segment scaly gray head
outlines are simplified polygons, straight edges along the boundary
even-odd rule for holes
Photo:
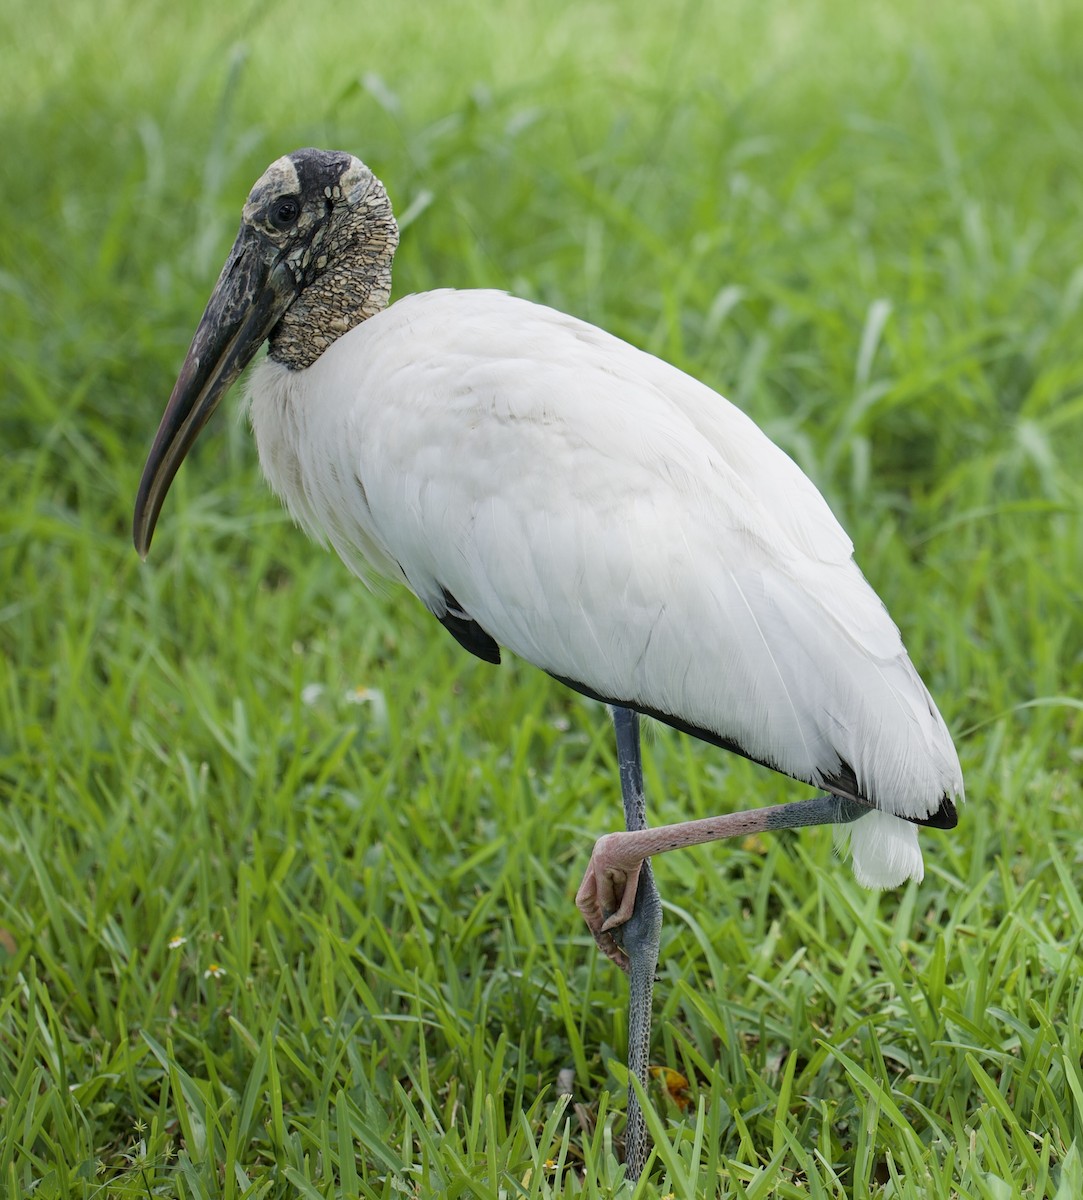
[[[179,466],[223,396],[265,340],[270,339],[270,355],[293,370],[309,367],[339,336],[388,305],[392,264],[399,236],[385,189],[364,164],[348,153],[303,149],[274,161],[257,181],[244,206],[240,230],[196,331],[146,463],[136,501],[132,536],[139,554],[146,556],[164,498]]]

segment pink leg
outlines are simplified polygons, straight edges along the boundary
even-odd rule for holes
[[[830,823],[847,823],[872,811],[868,805],[828,794],[811,799],[648,829],[606,834],[596,842],[588,868],[576,896],[576,903],[601,950],[622,969],[627,970],[627,960],[613,937],[612,930],[627,922],[633,910],[641,865],[647,858],[676,849],[727,838],[780,829]]]

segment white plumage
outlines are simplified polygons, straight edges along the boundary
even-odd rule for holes
[[[266,478],[304,530],[336,551],[362,579],[375,574],[404,582],[436,616],[445,615],[445,589],[496,642],[558,677],[575,680],[602,696],[670,714],[736,743],[751,757],[819,787],[848,762],[864,795],[888,813],[926,818],[949,796],[962,796],[962,775],[949,733],[904,649],[898,630],[852,559],[852,544],[809,479],[743,412],[683,372],[582,321],[497,292],[447,290],[406,297],[344,334],[307,369],[297,372],[267,357],[255,367],[248,386],[251,421]],[[869,818],[854,824],[852,843],[855,874],[868,887],[890,887],[923,873],[916,828],[907,821]]]
[[[238,235],[186,356],[143,473],[135,508],[134,543],[145,556],[170,481],[218,402],[266,338],[271,352],[249,378],[250,415],[264,472],[297,521],[366,581],[381,576],[406,584],[464,646],[492,662],[504,646],[579,690],[612,703],[626,831],[600,838],[575,899],[601,950],[630,973],[629,1071],[647,1086],[651,1000],[659,947],[661,903],[647,860],[656,853],[749,832],[830,823],[849,825],[855,875],[867,887],[889,887],[923,874],[915,820],[950,829],[964,785],[951,739],[890,618],[853,561],[850,541],[808,479],[741,411],[679,370],[579,320],[493,291],[437,291],[388,304],[397,229],[386,192],[365,165],[350,154],[303,149],[273,162],[249,194]],[[662,827],[646,827],[637,710],[825,789],[824,796]],[[625,1141],[628,1174],[637,1179],[648,1157],[646,1123],[631,1092]]]

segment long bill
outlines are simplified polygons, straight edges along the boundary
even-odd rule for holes
[[[276,256],[271,257],[257,234],[242,226],[194,335],[144,467],[136,499],[133,523],[133,541],[140,556],[146,558],[164,499],[180,465],[221,400],[299,293],[290,268]]]

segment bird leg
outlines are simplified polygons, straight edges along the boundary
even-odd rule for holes
[[[577,896],[578,907],[601,949],[626,970],[627,966],[606,947],[617,944],[613,931],[632,919],[644,863],[652,855],[730,837],[812,825],[848,823],[868,814],[873,809],[865,803],[826,794],[809,799],[648,829],[606,834],[597,841]]]
[[[647,1081],[653,988],[660,943],[661,903],[649,862],[650,855],[720,839],[787,828],[852,822],[872,810],[867,804],[826,794],[805,800],[650,829],[646,827],[638,714],[626,708],[612,707],[627,831],[604,835],[597,842],[575,901],[602,952],[630,975],[628,1068],[645,1088]],[[629,1087],[625,1166],[630,1180],[638,1180],[649,1153],[645,1119],[634,1091]]]
[[[639,943],[641,936],[637,927],[620,929],[615,935],[608,927],[604,933],[600,930],[601,921],[611,916],[620,901],[614,897],[624,893],[627,873],[617,867],[612,878],[606,877],[604,862],[599,872],[587,871],[576,897],[577,906],[585,917],[599,947],[605,955],[626,973],[630,973],[629,951]],[[646,830],[645,807],[639,734],[639,715],[635,711],[614,706],[611,710],[615,729],[619,770],[626,829],[633,832]],[[634,913],[637,889],[633,887],[623,920],[612,923],[611,928],[628,925]],[[593,922],[586,915],[596,911],[602,914],[601,920]],[[642,861],[637,863],[634,872],[637,883]],[[658,901],[658,922],[660,925],[660,901]],[[652,907],[648,899],[646,909]]]
[[[603,950],[629,973],[628,1070],[645,1088],[648,1076],[654,978],[658,960],[662,916],[661,903],[649,862],[641,861],[636,870],[637,884],[627,918],[615,932],[607,930],[597,939]],[[632,834],[646,830],[645,806],[638,713],[615,706],[612,713],[615,728],[618,762],[626,827]],[[625,1160],[628,1177],[633,1181],[639,1178],[650,1150],[644,1116],[633,1088],[629,1084],[625,1148]]]

